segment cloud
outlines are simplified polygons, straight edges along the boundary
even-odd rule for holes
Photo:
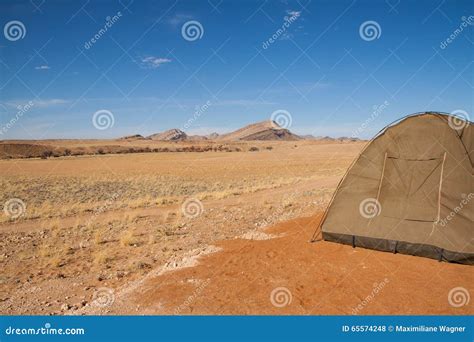
[[[147,68],[150,68],[155,69],[161,66],[163,64],[172,62],[171,61],[171,59],[158,57],[153,56],[149,56],[141,59],[142,65]]]
[[[301,11],[289,10],[288,10],[285,12],[289,15],[287,16],[298,18],[301,16]]]
[[[0,103],[0,108],[4,108],[17,109],[20,107],[26,106],[26,105],[30,104],[34,107],[48,107],[70,103],[70,101],[69,100],[61,99],[41,99],[37,100],[33,99],[14,99],[16,100],[5,101],[7,102]]]
[[[175,27],[182,23],[189,20],[193,18],[191,15],[185,14],[175,14],[175,15],[169,18],[167,22],[171,25]]]
[[[47,107],[65,104],[70,103],[70,101],[69,100],[61,99],[47,99],[43,100],[33,100],[34,105],[38,107]]]
[[[288,32],[284,32],[279,38],[279,40],[288,40],[293,39],[294,35]]]
[[[47,65],[42,65],[40,66],[36,66],[35,69],[38,70],[48,70],[51,68]]]

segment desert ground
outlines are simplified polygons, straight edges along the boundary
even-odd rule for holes
[[[457,308],[448,304],[448,292],[459,285],[474,293],[474,274],[471,266],[444,263],[412,256],[390,254],[320,241],[315,243],[308,242],[338,183],[353,160],[364,146],[363,142],[287,141],[240,142],[223,146],[221,142],[198,152],[187,143],[131,142],[150,149],[141,153],[107,154],[115,152],[82,155],[64,152],[106,145],[96,141],[79,144],[71,140],[54,148],[62,154],[40,158],[16,159],[14,153],[25,154],[9,146],[3,146],[10,159],[0,161],[0,203],[19,198],[24,204],[23,212],[15,219],[3,212],[0,221],[0,313],[5,314],[393,314],[473,314],[473,303]],[[47,145],[54,146],[57,142],[49,141]]]

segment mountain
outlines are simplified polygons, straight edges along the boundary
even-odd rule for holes
[[[309,135],[305,135],[301,136],[303,139],[308,140],[320,140],[329,141],[333,141],[336,139],[328,136],[314,136],[310,134]]]
[[[229,133],[220,135],[217,133],[212,133],[206,136],[202,135],[188,135],[180,129],[172,129],[151,135],[145,138],[139,134],[119,138],[122,140],[136,140],[147,139],[165,141],[200,141],[204,140],[231,141],[274,141],[279,140],[284,141],[307,140],[329,141],[350,142],[360,140],[356,138],[341,137],[341,138],[324,137],[309,135],[300,136],[293,133],[291,131],[280,126],[274,121],[268,120],[248,125]]]
[[[207,138],[213,140],[213,139],[217,139],[219,136],[219,134],[215,132],[212,133],[206,136]]]
[[[119,138],[119,140],[144,140],[148,139],[139,134],[135,134],[135,135],[124,136],[124,137]]]
[[[154,140],[171,141],[175,141],[186,140],[188,137],[186,133],[178,129],[171,129],[164,132],[154,134],[149,136],[150,139]]]
[[[325,141],[329,141],[348,142],[355,142],[360,141],[362,140],[356,137],[344,137],[335,138],[327,136],[318,136],[308,135],[304,135],[300,137],[305,140],[310,140]]]
[[[242,128],[230,133],[218,136],[217,140],[243,140],[247,141],[252,140],[279,140],[292,141],[301,139],[299,136],[294,134],[287,129],[281,127],[274,121],[269,120],[267,121],[260,122],[248,125]]]

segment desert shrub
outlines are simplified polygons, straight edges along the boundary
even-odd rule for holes
[[[259,151],[259,148],[254,146],[250,148],[249,151],[252,152]]]
[[[268,146],[264,148],[267,150],[271,150],[274,148],[272,146]]]
[[[105,154],[104,150],[101,148],[100,147],[97,151],[98,154]]]
[[[44,151],[43,151],[41,155],[41,159],[46,159],[52,156],[53,154],[54,153],[50,150],[46,150]]]
[[[71,150],[69,149],[65,149],[63,153],[65,157],[66,156],[70,156],[71,154]]]

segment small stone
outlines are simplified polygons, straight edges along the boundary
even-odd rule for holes
[[[66,311],[70,309],[70,305],[66,303],[64,303],[61,307],[62,312],[63,311]]]

